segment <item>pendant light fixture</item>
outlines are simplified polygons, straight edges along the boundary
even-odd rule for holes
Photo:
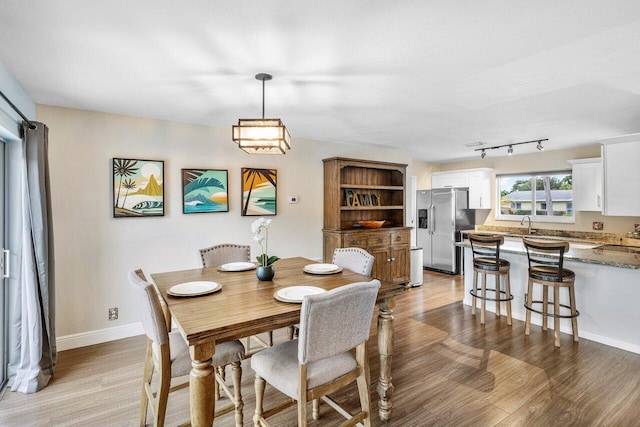
[[[264,115],[265,85],[265,81],[272,80],[272,75],[264,73],[259,73],[254,77],[258,80],[262,81],[262,119],[238,119],[238,125],[232,126],[232,138],[239,148],[250,154],[285,154],[285,150],[289,150],[291,146],[290,142],[291,138],[289,133],[282,121],[278,118],[274,119],[265,119]]]

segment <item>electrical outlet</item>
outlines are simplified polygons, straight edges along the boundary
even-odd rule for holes
[[[108,320],[110,321],[117,320],[118,318],[118,307],[108,308]]]
[[[292,195],[288,196],[288,203],[291,204],[297,204],[299,200],[299,197],[296,195]]]
[[[596,222],[594,221],[592,226],[593,230],[602,231],[604,227],[604,226],[603,222]]]

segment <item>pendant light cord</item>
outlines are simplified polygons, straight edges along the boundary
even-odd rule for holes
[[[266,118],[265,117],[265,79],[262,79],[262,119]]]

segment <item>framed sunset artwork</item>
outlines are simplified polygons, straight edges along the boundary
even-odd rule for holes
[[[255,216],[276,215],[277,211],[277,173],[276,169],[265,169],[241,168],[242,184],[242,205],[241,216]]]
[[[225,212],[229,212],[228,195],[228,170],[202,169],[182,169],[183,209],[184,214],[198,213]]]
[[[134,217],[164,216],[164,161],[118,158],[112,158],[113,196],[113,218]]]

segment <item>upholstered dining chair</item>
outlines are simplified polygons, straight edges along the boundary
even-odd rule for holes
[[[370,276],[372,269],[374,260],[374,256],[365,250],[357,247],[350,247],[348,248],[336,248],[334,251],[332,263],[360,274]]]
[[[251,366],[255,373],[256,410],[253,419],[255,426],[268,425],[264,419],[297,402],[299,426],[307,426],[307,402],[313,400],[313,418],[318,419],[317,399],[322,399],[348,419],[342,426],[351,426],[361,422],[366,426],[371,426],[370,378],[366,347],[369,336],[372,316],[380,283],[378,279],[367,282],[361,282],[343,286],[325,293],[304,297],[301,308],[300,337],[257,353],[251,359]],[[357,382],[361,408],[360,412],[352,416],[337,405],[327,395],[355,381]],[[263,411],[263,400],[266,382],[292,399],[288,402],[268,411]],[[355,357],[351,352],[355,348]]]
[[[141,316],[144,331],[148,338],[143,378],[140,415],[140,426],[146,426],[147,410],[150,402],[154,426],[163,426],[169,393],[189,386],[188,377],[191,370],[191,360],[188,347],[179,332],[170,332],[162,310],[161,301],[154,286],[147,282],[141,269],[128,273],[128,278],[134,293]],[[235,410],[235,426],[243,426],[243,403],[241,393],[241,362],[244,358],[244,347],[238,340],[216,345],[212,365],[217,367],[232,364],[233,394],[217,371],[214,379],[233,404],[216,412],[216,416]],[[157,391],[152,389],[152,378],[155,370],[159,374]],[[171,387],[171,380],[186,376],[186,380]]]
[[[217,267],[224,264],[234,262],[250,262],[250,245],[243,245],[226,243],[212,246],[204,249],[199,249],[203,267]]]
[[[363,249],[355,247],[351,247],[349,248],[335,248],[333,256],[332,263],[357,273],[360,274],[370,276],[372,271],[373,264],[375,257]],[[288,335],[289,341],[298,335],[299,324],[295,324],[289,328]]]
[[[202,264],[204,268],[211,267],[217,267],[227,263],[236,262],[251,262],[250,255],[250,246],[229,243],[225,243],[212,246],[208,248],[200,249],[200,253]],[[247,357],[257,350],[251,350],[251,340],[253,339],[262,348],[266,348],[273,345],[273,332],[268,332],[267,341],[265,341],[257,335],[251,336],[246,338],[246,347]],[[224,378],[224,369],[222,373]]]

